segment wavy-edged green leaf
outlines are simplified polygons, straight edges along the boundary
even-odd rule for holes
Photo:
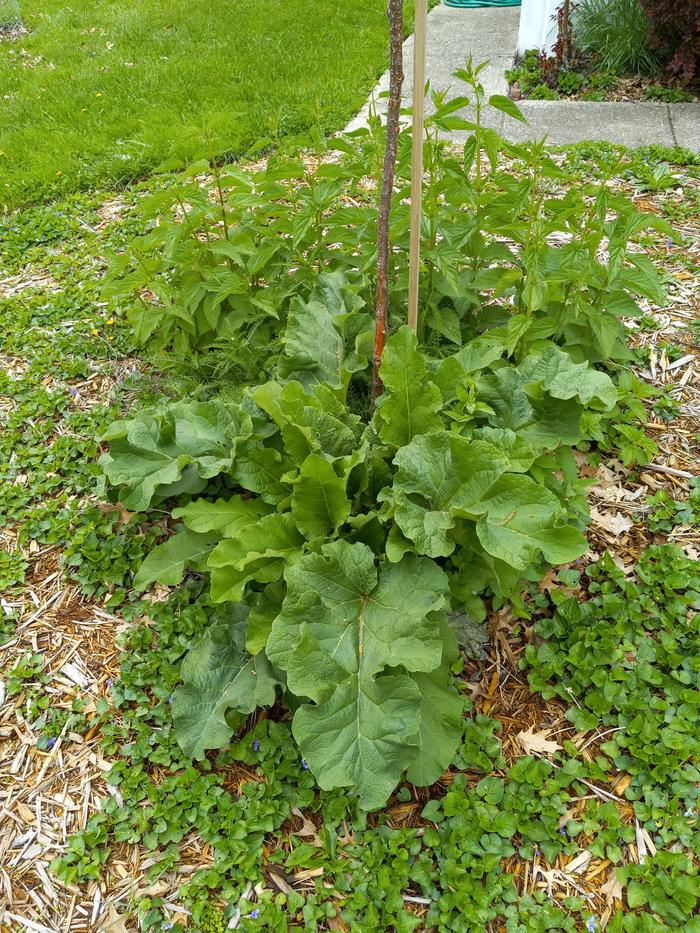
[[[236,724],[234,714],[250,715],[257,707],[273,705],[277,687],[280,683],[264,653],[253,657],[245,650],[246,636],[245,607],[235,607],[231,621],[212,623],[202,638],[189,652],[182,664],[181,673],[184,684],[175,690],[172,705],[174,728],[178,742],[185,753],[195,758],[201,758],[206,750],[225,746],[230,740]]]
[[[394,459],[397,469],[392,489],[379,496],[389,503],[394,519],[404,536],[413,542],[418,552],[431,557],[448,556],[454,550],[455,544],[448,535],[459,515],[465,512],[471,513],[491,485],[509,466],[508,460],[492,445],[482,440],[471,440],[460,435],[443,433],[415,437],[411,443],[398,451]]]
[[[554,398],[565,400],[578,398],[585,406],[597,401],[599,409],[611,410],[616,402],[616,389],[609,376],[594,369],[587,363],[575,363],[568,354],[555,345],[550,345],[542,354],[529,356],[519,368],[520,383],[526,388],[534,384],[540,384],[545,391]]]
[[[459,352],[455,353],[455,357],[466,374],[478,372],[502,357],[504,348],[503,335],[500,331],[496,334],[483,334],[466,343]]]
[[[337,389],[345,389],[352,373],[365,368],[368,364],[368,358],[356,350],[358,332],[370,324],[369,316],[357,314],[364,302],[348,285],[342,271],[322,273],[309,301],[305,302],[296,297],[292,302],[282,340],[284,353],[279,362],[279,374],[284,379],[297,380],[307,386],[316,383],[326,383]]]
[[[161,437],[161,428],[157,419],[148,413],[143,413],[133,420],[114,423],[101,439],[110,441],[110,450],[100,457],[99,464],[109,483],[119,489],[119,498],[126,508],[136,511],[146,509],[156,496],[157,491],[170,487],[183,477],[183,472],[192,461],[190,456],[178,450],[169,442],[164,442]],[[200,491],[206,484],[195,472],[192,476],[192,491]]]
[[[300,552],[303,540],[290,514],[272,513],[238,531],[236,536],[220,541],[209,556],[208,565],[211,571],[211,594],[214,602],[231,601],[236,602],[242,599],[245,586],[250,580],[262,583],[272,583],[280,579],[286,564]]]
[[[489,416],[490,425],[495,428],[511,430],[531,444],[538,454],[547,449],[554,449],[561,444],[574,445],[581,439],[580,424],[583,407],[574,399],[556,399],[544,393],[541,398],[529,398],[522,386],[521,378],[516,370],[505,367],[481,378],[478,387],[478,397],[492,408],[494,413]]]
[[[172,535],[164,542],[153,549],[142,562],[134,578],[134,586],[136,590],[143,590],[155,582],[172,586],[179,584],[182,580],[186,567],[190,566],[198,570],[204,569],[208,556],[219,539],[216,533],[200,534],[186,529]]]
[[[272,507],[261,500],[252,498],[246,499],[240,496],[235,496],[229,499],[219,498],[213,501],[201,498],[194,500],[187,505],[173,510],[173,517],[182,520],[189,530],[200,533],[216,532],[223,537],[232,536],[243,528],[272,511]]]
[[[357,792],[364,810],[372,810],[384,805],[406,768],[415,757],[415,741],[421,713],[421,694],[415,681],[406,675],[388,675],[362,680],[356,673],[340,684],[327,701],[316,706],[304,705],[296,712],[293,723],[293,734],[305,759],[321,787],[328,790],[338,787],[348,787]]]
[[[541,555],[551,564],[566,563],[580,557],[587,549],[586,539],[572,526],[559,524],[562,517],[561,505],[555,495],[525,475],[505,475],[493,485],[478,507],[483,513],[477,524],[477,534],[482,545],[488,553],[517,569],[524,569]]]
[[[445,664],[431,673],[415,673],[411,675],[421,695],[420,728],[416,741],[416,753],[406,773],[407,780],[419,786],[427,786],[434,783],[451,763],[462,736],[464,703],[450,682],[450,666]]]
[[[378,401],[375,416],[378,426],[378,433],[385,443],[398,447],[408,444],[415,436],[441,430],[443,425],[439,413],[442,407],[442,393],[430,379],[430,374],[425,359],[418,349],[416,335],[405,326],[387,340],[382,359],[380,373],[385,392]]]
[[[537,452],[529,441],[508,428],[494,428],[487,426],[477,430],[476,436],[485,441],[501,452],[508,461],[509,465],[508,472],[523,473],[528,471],[537,457]]]
[[[209,478],[231,469],[238,440],[250,435],[252,428],[251,417],[240,408],[216,401],[194,403],[178,402],[152,411],[142,412],[134,418],[113,423],[100,439],[110,442],[110,450],[100,458],[100,465],[109,483],[118,489],[119,498],[126,508],[137,511],[147,509],[152,502],[183,493],[193,494],[201,491]]]
[[[312,554],[302,557],[286,570],[287,592],[281,613],[273,624],[266,650],[271,661],[286,671],[291,692],[309,697],[316,704],[302,706],[295,715],[293,730],[303,754],[322,787],[347,786],[355,789],[367,809],[382,804],[412,758],[411,738],[419,728],[421,693],[408,675],[383,674],[385,668],[403,667],[408,671],[431,671],[440,665],[444,646],[438,616],[446,602],[447,586],[445,574],[434,562],[410,554],[397,564],[376,567],[373,552],[363,544],[338,541],[324,547],[322,554]]]
[[[274,620],[281,611],[285,590],[283,582],[278,582],[267,585],[262,592],[249,595],[248,600],[249,610],[247,618],[247,625],[246,648],[251,654],[256,655],[265,649],[272,626]]]
[[[346,479],[339,477],[330,462],[319,455],[313,454],[305,459],[301,467],[299,479],[295,482],[291,502],[292,516],[296,525],[304,536],[309,539],[328,535],[346,521],[350,512],[350,503],[346,494]]]
[[[451,682],[450,667],[459,656],[459,648],[453,629],[443,615],[441,622],[443,645],[442,664],[432,672],[415,672],[410,675],[421,694],[420,728],[415,740],[416,745],[413,760],[407,771],[406,779],[419,786],[426,786],[434,783],[451,763],[463,733],[464,700],[457,692]]]
[[[184,402],[172,403],[168,409],[168,415],[174,425],[174,442],[179,449],[188,454],[197,462],[199,474],[205,478],[210,478],[230,468],[234,451],[233,442],[250,435],[251,425],[249,416],[238,406],[229,406],[218,400],[198,403]]]
[[[273,448],[264,446],[257,441],[249,440],[240,446],[232,474],[235,481],[243,488],[258,494],[266,503],[276,504],[288,497],[290,493],[290,487],[282,482],[282,478],[287,472],[291,464],[283,458],[282,454]]]
[[[360,418],[352,414],[327,385],[317,385],[307,389],[296,381],[291,381],[282,387],[276,383],[267,383],[257,388],[253,394],[253,398],[260,408],[268,413],[280,430],[286,451],[296,464],[300,464],[310,453],[318,453],[327,458],[334,459],[351,455],[356,451],[363,429]]]

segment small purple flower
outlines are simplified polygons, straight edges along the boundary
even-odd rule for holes
[[[259,740],[255,739],[252,746],[254,752],[258,752],[260,745]]]
[[[56,739],[57,738],[53,737],[49,739],[47,743],[47,746],[50,750],[54,746],[56,742]]]
[[[589,933],[595,933],[596,927],[596,917],[592,916],[587,919],[586,928]]]
[[[309,768],[308,764],[307,763],[303,758],[301,761],[301,765],[304,770],[308,770]]]
[[[77,388],[73,387],[72,386],[70,390],[70,394],[71,396],[75,396],[79,393],[78,392]]]
[[[539,847],[536,847],[535,850],[535,855],[536,857],[540,855],[541,853],[541,851]]]
[[[256,908],[251,912],[250,916],[253,920],[258,918],[260,914],[260,910]]]
[[[561,827],[559,831],[561,835],[566,836],[567,836],[567,832],[566,827]]]
[[[109,677],[107,681],[107,687],[110,688],[113,686],[113,678]]]

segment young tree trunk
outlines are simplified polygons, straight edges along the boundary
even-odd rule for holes
[[[416,334],[418,327],[418,316],[419,294],[423,172],[423,150],[426,40],[427,26],[427,0],[415,0],[414,51],[412,93],[412,137],[410,239],[407,324]]]
[[[379,372],[386,334],[388,298],[389,226],[390,209],[397,155],[403,72],[402,44],[403,40],[403,0],[388,0],[387,11],[390,35],[390,83],[386,130],[386,144],[382,174],[378,222],[377,245],[377,285],[375,319],[375,341],[374,345],[372,398],[374,402],[381,393],[383,388]]]

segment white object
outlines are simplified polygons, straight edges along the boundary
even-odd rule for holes
[[[557,11],[561,5],[561,0],[522,0],[517,49],[519,55],[523,55],[527,51],[531,49],[537,49],[547,54],[551,54],[557,39]]]

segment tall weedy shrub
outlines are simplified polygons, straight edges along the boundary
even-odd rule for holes
[[[262,377],[225,396],[169,401],[112,425],[102,439],[110,448],[100,461],[110,498],[136,513],[167,514],[169,535],[143,562],[134,584],[144,591],[155,581],[178,586],[186,573],[199,575],[205,605],[226,604],[190,648],[172,704],[174,727],[182,748],[196,759],[229,743],[255,709],[286,702],[299,752],[322,788],[347,787],[367,810],[383,805],[403,776],[416,785],[431,785],[449,765],[463,732],[464,703],[453,673],[461,649],[492,606],[499,608],[552,565],[570,562],[585,552],[586,496],[572,448],[604,439],[628,394],[594,364],[626,358],[622,317],[636,314],[635,295],[663,302],[659,278],[647,257],[627,249],[632,236],[651,225],[667,230],[659,219],[638,210],[605,184],[561,187],[565,177],[541,144],[509,145],[480,119],[488,104],[520,118],[515,103],[496,94],[487,101],[477,68],[470,61],[457,75],[468,84],[474,120],[459,115],[467,100],[434,95],[435,110],[426,119],[425,243],[420,342],[405,322],[411,133],[399,134],[389,232],[393,243],[387,304],[387,337],[378,373],[382,390],[371,410],[375,322],[372,307],[378,216],[375,191],[365,183],[387,151],[376,123],[344,143],[346,162],[323,165],[302,191],[293,183],[304,167],[275,161],[250,177],[238,166],[210,184],[226,203],[229,237],[223,235],[220,205],[195,178],[167,191],[181,207],[176,220],[158,225],[120,272],[139,293],[151,267],[156,301],[139,310],[134,322],[162,346],[160,318],[169,323],[168,341],[183,354],[208,354],[217,335],[227,334],[234,350],[262,328],[266,345],[252,348]],[[470,136],[460,152],[450,150],[437,131],[466,129]]]

